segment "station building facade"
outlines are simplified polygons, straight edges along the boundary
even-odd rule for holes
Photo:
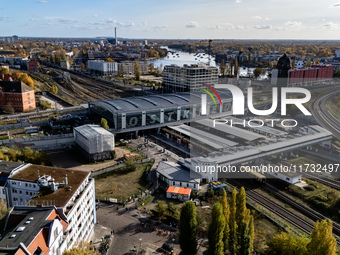
[[[109,123],[110,131],[116,133],[123,133],[133,131],[143,130],[162,127],[178,123],[184,123],[203,118],[207,118],[207,116],[230,112],[232,108],[232,93],[227,89],[215,89],[222,100],[222,106],[219,102],[215,94],[215,102],[208,95],[207,100],[207,108],[206,115],[202,115],[201,97],[204,92],[198,91],[177,93],[173,94],[153,95],[142,97],[137,97],[114,99],[102,101],[97,101],[89,102],[89,111],[91,115],[106,118]]]

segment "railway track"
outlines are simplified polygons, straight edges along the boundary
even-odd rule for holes
[[[333,180],[327,177],[324,177],[322,178],[314,174],[307,173],[303,173],[302,175],[303,177],[311,180],[316,181],[320,183],[335,189],[340,190],[340,181]]]
[[[307,207],[308,209],[301,207],[305,212],[307,211],[310,213],[306,215],[309,219],[308,215],[311,213],[316,213],[310,221],[302,218],[289,210],[266,197],[256,191],[252,189],[247,188],[246,191],[247,196],[252,200],[265,208],[269,211],[275,214],[293,226],[305,233],[310,234],[314,227],[314,222],[312,221],[326,219],[326,218],[313,210]],[[232,186],[240,188],[242,185],[238,182],[234,180],[227,180],[228,184]],[[340,229],[339,226],[333,223],[333,234],[339,234]],[[340,238],[335,235],[336,240],[338,245],[340,245]],[[296,201],[293,202],[298,206]],[[273,186],[268,189],[275,188]],[[293,203],[291,200],[289,204]],[[281,199],[283,200],[283,196]]]
[[[336,138],[340,140],[340,124],[338,120],[327,110],[326,103],[328,99],[336,95],[340,92],[339,90],[337,90],[322,96],[317,99],[314,103],[312,109],[312,113],[314,117],[320,125],[329,130]]]

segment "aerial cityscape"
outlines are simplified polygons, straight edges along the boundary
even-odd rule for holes
[[[16,4],[7,2],[0,7],[0,254],[31,255],[43,254],[58,255],[138,255],[142,254],[223,255],[340,255],[340,15],[340,3],[309,1],[202,1],[142,2],[134,0],[120,2],[104,0],[96,2],[88,1],[19,0]]]

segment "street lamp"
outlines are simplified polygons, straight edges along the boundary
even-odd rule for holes
[[[141,250],[142,242],[142,238],[139,239],[140,243],[140,247],[139,250]]]

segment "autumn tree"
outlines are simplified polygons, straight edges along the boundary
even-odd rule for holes
[[[232,196],[231,197],[229,206],[230,210],[229,227],[230,231],[229,233],[229,237],[228,248],[231,254],[235,254],[237,249],[237,233],[236,214],[236,210],[237,192],[235,188],[234,188],[232,192]]]
[[[138,81],[140,80],[140,69],[137,61],[135,61],[135,80]]]
[[[253,73],[255,77],[256,78],[257,78],[261,75],[265,75],[266,71],[262,68],[258,67],[254,69]]]
[[[208,252],[209,250],[209,255],[223,255],[224,253],[224,245],[223,241],[225,224],[225,219],[222,205],[219,203],[215,203],[212,210],[212,221],[209,227],[208,233],[209,247]]]
[[[114,60],[112,58],[108,57],[107,59],[106,57],[106,62],[114,62]]]
[[[227,199],[227,195],[225,191],[224,191],[220,202],[222,207],[225,220],[225,226],[223,236],[224,250],[226,250],[228,246],[229,233],[230,229],[229,224],[230,212],[229,205]]]
[[[336,253],[336,245],[337,245],[335,237],[332,234],[332,222],[327,220],[320,221],[322,222],[317,221],[313,230],[311,234],[311,240],[308,244],[307,246],[308,254],[311,255],[321,255],[319,254],[328,255],[335,255]]]
[[[238,68],[238,62],[237,58],[235,58],[234,65],[234,75],[236,78],[238,74],[238,70],[239,66]]]
[[[307,250],[307,245],[309,241],[309,238],[301,237],[297,237],[292,234],[284,232],[281,233],[276,235],[275,235],[272,240],[268,243],[268,254],[275,255],[308,255]]]
[[[220,72],[222,76],[224,76],[226,71],[226,64],[224,59],[222,59],[220,63]]]
[[[101,125],[104,129],[108,130],[109,128],[108,122],[105,118],[101,118]]]
[[[196,208],[193,202],[189,201],[184,203],[181,209],[179,228],[179,241],[180,247],[183,252],[183,255],[195,255],[197,252],[197,240],[196,231],[197,227],[196,214]]]
[[[88,243],[82,242],[80,242],[77,246],[63,252],[63,255],[98,255],[100,254],[96,251],[95,250],[93,246]]]

